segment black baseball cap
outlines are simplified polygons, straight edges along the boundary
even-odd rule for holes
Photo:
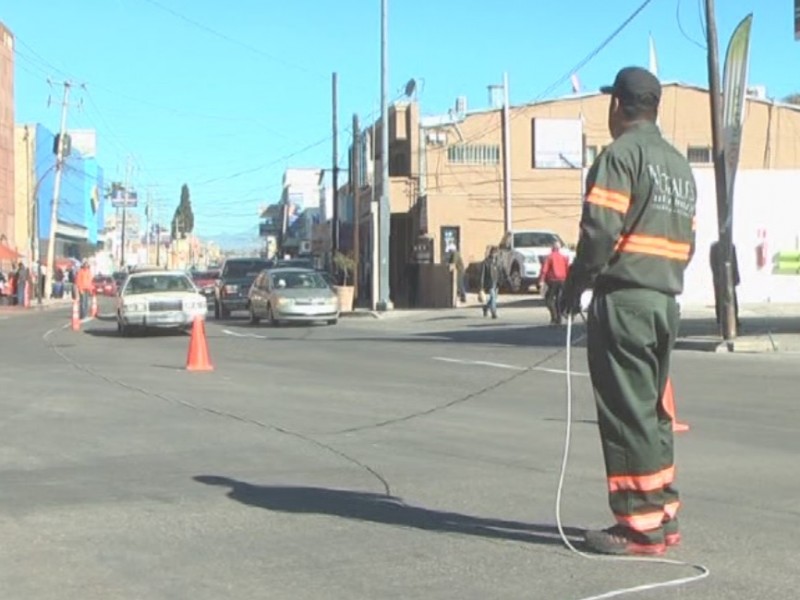
[[[619,71],[612,86],[603,86],[600,91],[605,94],[610,94],[617,98],[624,105],[649,106],[658,106],[661,98],[661,85],[658,79],[648,70],[638,67],[626,67]]]

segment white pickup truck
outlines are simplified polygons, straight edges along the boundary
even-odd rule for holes
[[[509,290],[513,293],[523,293],[528,291],[531,286],[535,286],[540,291],[540,284],[539,279],[543,262],[551,251],[553,243],[557,241],[561,244],[562,248],[561,252],[565,254],[571,262],[575,253],[568,249],[561,238],[555,232],[544,230],[508,231],[504,236],[499,246],[501,264],[507,277]]]

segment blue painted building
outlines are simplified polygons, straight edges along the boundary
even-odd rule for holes
[[[58,206],[55,253],[57,257],[75,257],[80,258],[92,253],[98,242],[98,234],[104,226],[106,200],[104,191],[103,170],[94,156],[84,156],[74,147],[66,159],[62,172]],[[40,124],[35,124],[34,171],[38,185],[36,193],[39,237],[42,255],[46,252],[50,231],[53,191],[55,182],[55,169],[56,157],[53,151],[55,134]]]

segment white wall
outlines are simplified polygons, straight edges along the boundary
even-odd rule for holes
[[[741,283],[737,291],[740,303],[771,302],[800,302],[800,276],[772,275],[771,257],[780,250],[800,250],[800,170],[750,170],[737,173],[734,195],[734,241],[737,251]],[[697,248],[695,256],[686,273],[686,283],[681,302],[688,304],[713,304],[713,291],[709,261],[710,244],[718,238],[714,173],[712,168],[696,168],[695,173],[698,189],[697,224]],[[756,256],[759,229],[766,229],[769,260],[764,270],[757,269]]]

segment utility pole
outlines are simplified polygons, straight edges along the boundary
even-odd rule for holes
[[[705,7],[707,27],[707,52],[714,165],[717,202],[720,260],[722,268],[722,298],[719,299],[721,303],[722,331],[724,339],[730,342],[736,337],[736,321],[733,297],[732,237],[728,216],[729,207],[727,191],[724,143],[722,132],[722,106],[717,32],[714,0],[705,0]]]
[[[353,142],[351,158],[352,162],[352,178],[351,187],[353,198],[353,238],[354,270],[353,274],[354,296],[357,302],[359,291],[360,247],[360,175],[361,148],[360,139],[360,126],[357,114],[353,115]]]
[[[335,254],[339,249],[340,241],[340,225],[339,204],[338,181],[338,89],[337,72],[332,73],[332,116],[333,138],[332,163],[332,181],[333,189],[332,196],[333,200],[332,231],[332,250]]]
[[[27,211],[30,253],[32,264],[37,264],[37,281],[36,292],[38,304],[42,304],[42,298],[44,287],[42,283],[39,279],[42,275],[39,266],[40,258],[39,253],[38,222],[37,197],[39,185],[31,186],[33,166],[30,155],[30,132],[28,126],[25,124],[23,139],[25,143],[25,151],[26,155],[25,164],[27,184],[28,202],[29,206]]]
[[[150,189],[148,189],[145,209],[146,231],[146,264],[150,265],[151,226],[151,194]]]
[[[513,219],[512,208],[511,179],[511,154],[510,131],[510,111],[509,100],[508,77],[506,72],[503,76],[503,91],[504,95],[502,115],[503,125],[503,169],[504,191],[504,227],[506,233],[512,230]]]
[[[159,202],[156,200],[155,220],[156,238],[156,266],[160,266],[160,260],[161,238],[161,231],[159,219],[160,217],[159,206]]]
[[[389,123],[388,31],[388,0],[381,0],[381,126],[382,130],[381,141],[381,192],[378,215],[379,242],[378,247],[379,266],[378,270],[379,286],[379,300],[376,308],[380,311],[387,311],[393,308],[390,297],[389,272],[390,237],[390,224],[391,214],[390,210],[389,147]]]
[[[58,221],[58,208],[64,160],[64,151],[68,105],[71,86],[70,81],[64,81],[64,86],[58,142],[56,150],[56,169],[51,208],[51,212],[47,259],[47,272],[51,279],[55,271],[55,250],[56,232]]]
[[[122,225],[121,236],[121,246],[120,265],[121,269],[124,269],[126,260],[126,236],[127,208],[129,197],[129,192],[128,188],[130,184],[131,158],[132,157],[128,156],[126,165],[124,182],[123,187]]]

